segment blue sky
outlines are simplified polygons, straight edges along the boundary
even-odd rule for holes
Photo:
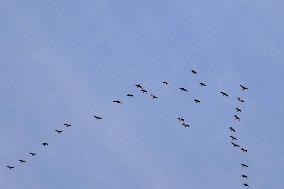
[[[180,189],[187,188],[202,189],[206,188],[235,189],[240,188],[242,184],[241,174],[248,174],[251,188],[265,189],[269,188],[282,189],[284,185],[283,138],[284,89],[283,76],[284,72],[283,57],[284,6],[283,1],[277,0],[227,1],[188,1],[182,0],[146,1],[100,1],[12,1],[1,0],[0,5],[0,103],[1,107],[0,120],[0,188],[10,189],[23,188],[35,189],[66,188],[70,189],[81,188],[131,188]],[[231,125],[237,129],[236,135],[238,142],[250,151],[245,154],[231,147],[228,127]],[[133,87],[137,83],[142,83],[145,88],[159,97],[156,102]],[[191,128],[182,128],[176,120],[177,116],[183,116],[190,124]],[[236,106],[242,108],[240,123],[233,121]],[[240,91],[239,84],[246,84],[250,89],[245,92]],[[186,87],[191,91],[187,94],[180,93],[178,87]],[[239,162],[247,162],[250,166],[247,170],[240,167]],[[223,90],[229,93],[229,98],[224,98],[218,93]],[[237,103],[236,96],[240,96],[246,100],[244,104]],[[123,100],[123,104],[117,106],[111,102],[115,99]],[[53,130],[63,128],[64,132],[59,137]],[[20,166],[17,159],[24,159],[28,161],[26,165]],[[36,158],[29,157],[30,150],[39,153]],[[16,166],[12,172],[6,168],[7,163]],[[93,115],[100,115],[105,119],[98,121],[94,120]],[[70,122],[73,127],[66,129],[62,126],[66,122]],[[203,89],[197,84],[202,81],[209,85]],[[136,96],[132,99],[125,98],[129,91]],[[194,76],[190,73],[190,69],[197,69],[198,75]],[[201,98],[201,104],[194,104],[193,98]],[[171,83],[166,87],[161,84],[165,79]],[[50,145],[45,149],[41,145],[44,140]]]

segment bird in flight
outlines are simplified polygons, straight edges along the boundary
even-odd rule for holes
[[[132,94],[127,94],[128,97],[134,97],[134,95]]]
[[[182,90],[180,91],[188,92],[188,90],[182,87],[178,89]]]
[[[242,177],[242,178],[246,178],[247,180],[248,176],[243,174]]]
[[[229,128],[232,132],[236,132],[234,128],[233,127],[229,127]]]
[[[194,74],[196,74],[198,73],[194,70],[192,70],[190,71]]]
[[[72,125],[70,124],[65,123],[64,125],[67,127],[70,127]]]
[[[248,165],[247,165],[243,163],[241,163],[241,166],[244,167],[248,168]]]
[[[140,90],[144,93],[147,93],[147,90],[144,89]]]
[[[29,154],[33,156],[35,156],[37,154],[35,153],[30,152]]]
[[[138,84],[134,85],[138,88],[142,88],[141,89],[143,88],[141,84]]]
[[[206,86],[207,85],[202,82],[200,82],[201,87],[202,86]]]
[[[244,102],[246,102],[244,100],[239,97],[237,97],[238,100],[243,103]]]
[[[248,88],[242,85],[239,86],[243,89],[241,90],[247,90]]]
[[[231,142],[231,145],[232,143],[234,147],[241,147],[239,145],[234,143],[235,142]]]
[[[168,85],[168,82],[167,81],[163,81],[163,84]]]
[[[24,160],[19,160],[20,163],[26,163],[26,161]]]
[[[189,127],[189,125],[184,123],[182,123],[182,126],[187,127]]]
[[[235,120],[241,121],[240,120],[240,118],[236,115],[234,115]]]
[[[227,96],[228,98],[228,94],[224,92],[221,91],[220,93],[224,96]]]
[[[9,166],[9,165],[5,167],[9,168],[10,170],[15,168],[13,167],[15,166]]]
[[[54,130],[59,134],[64,131],[60,130],[56,130],[58,129]]]
[[[152,94],[149,95],[154,99],[158,99],[156,98],[158,97]]]
[[[200,103],[200,100],[196,99],[194,99],[195,104],[196,103]]]
[[[250,186],[246,183],[242,184],[247,187],[248,187]]]
[[[240,108],[236,107],[235,110],[236,108],[237,112],[241,112],[242,110]]]
[[[114,100],[113,102],[119,104],[123,103],[122,102],[118,100]]]
[[[233,136],[231,136],[229,137],[233,140],[237,140],[237,138]]]
[[[97,116],[93,116],[98,120],[100,120],[104,118]]]
[[[44,146],[48,146],[48,143],[45,142],[41,144]]]
[[[184,118],[178,117],[177,119],[180,121],[184,122],[185,121]]]
[[[240,149],[244,152],[248,152],[246,149],[242,148]]]

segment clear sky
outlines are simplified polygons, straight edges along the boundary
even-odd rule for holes
[[[0,188],[11,189],[25,188],[34,189],[91,189],[95,188],[112,189],[134,188],[139,189],[204,189],[208,188],[225,189],[241,189],[243,181],[240,174],[247,174],[250,188],[265,189],[284,189],[284,150],[283,146],[284,99],[284,63],[284,2],[280,0],[241,0],[237,1],[221,0],[217,1],[195,0],[154,0],[135,1],[131,0],[65,1],[50,0],[40,1],[0,0]],[[237,143],[248,149],[248,153],[243,153],[231,146],[229,126],[236,128]],[[144,95],[133,86],[140,82],[150,92],[158,96],[158,100],[152,100],[149,95]],[[190,125],[189,129],[181,127],[176,119],[179,115],[184,117]],[[238,114],[241,118],[240,122],[233,121],[236,106],[244,110]],[[250,89],[244,92],[240,90],[239,84],[246,84]],[[179,87],[189,88],[189,93],[180,93]],[[241,96],[246,102],[242,104],[236,100],[236,96]],[[246,162],[250,167],[245,169],[240,166],[240,162]],[[220,91],[228,92],[229,98],[221,97]],[[66,122],[71,123],[73,127],[67,129],[62,125]],[[118,105],[111,102],[116,99],[122,100],[123,104]],[[93,115],[103,116],[104,120],[94,120]],[[195,76],[190,73],[190,69],[196,69],[199,73]],[[24,159],[28,162],[21,166],[17,159]],[[53,129],[65,129],[60,136]],[[28,152],[38,152],[35,158],[30,157]],[[208,87],[201,88],[198,83],[204,81]],[[134,98],[130,99],[125,96],[129,92],[134,94]],[[9,164],[16,167],[11,171],[5,166]],[[165,79],[170,83],[167,87],[161,84]],[[196,104],[192,101],[197,97],[202,103]],[[50,145],[44,148],[41,143],[47,141]]]

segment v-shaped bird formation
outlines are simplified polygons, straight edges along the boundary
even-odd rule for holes
[[[239,139],[235,136],[237,131],[234,127],[230,126],[229,128],[230,136],[229,134],[230,142],[234,149],[240,149],[240,152],[244,154],[248,152],[247,148],[244,146],[239,144]],[[245,102],[242,97],[236,96],[236,107],[234,107],[235,112],[232,117],[232,121],[239,124],[241,120],[239,113],[241,113],[243,108],[241,104]],[[149,93],[150,90],[147,89],[140,83],[134,85],[134,87],[143,94],[148,96],[154,100],[158,100],[158,96],[152,93]],[[245,170],[249,167],[247,163],[241,162],[240,165],[243,169],[241,174],[242,185],[249,188],[248,180],[248,176]],[[176,119],[177,119],[179,125],[185,128],[190,128],[191,125],[189,121],[179,115]],[[183,94],[190,94],[190,90],[185,86],[176,87],[176,90]],[[231,95],[226,91],[221,90],[219,93],[225,98],[229,98]],[[113,99],[113,104],[123,104],[123,100],[119,99]],[[65,131],[62,128],[60,129],[56,129],[53,131],[60,135]],[[5,166],[10,170],[15,169],[16,165],[9,164]],[[100,120],[105,119],[100,115],[92,115],[96,120]],[[171,85],[169,81],[163,81],[160,83],[166,87]],[[18,159],[19,164],[24,164],[30,161],[23,159]],[[44,141],[40,144],[46,149],[49,145],[47,141]],[[38,156],[37,152],[27,152],[31,157]],[[134,99],[135,95],[131,93],[127,93],[126,97]],[[200,104],[201,102],[200,98],[196,98],[193,100],[195,104]],[[198,71],[192,69],[191,72],[192,76],[198,75]],[[249,88],[241,84],[241,91],[245,91]],[[204,82],[199,82],[200,87],[205,87],[208,85]],[[64,123],[65,128],[71,127],[71,123]],[[218,92],[215,93],[218,94]]]

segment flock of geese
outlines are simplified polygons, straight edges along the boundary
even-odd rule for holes
[[[231,126],[230,125],[229,129],[232,134],[229,136],[231,140],[231,144],[232,144],[234,148],[239,148],[242,152],[247,153],[248,151],[245,147],[241,146],[238,144],[237,143],[238,139],[233,135],[236,133],[236,129]],[[235,110],[237,114],[234,115],[234,120],[240,122],[240,118],[239,115],[236,115],[242,111],[241,108],[237,107],[235,107]],[[246,174],[241,174],[241,176],[244,180],[243,185],[247,187],[249,187],[249,184],[247,183],[248,177]],[[244,169],[248,168],[248,165],[245,163],[240,163],[240,164]],[[248,88],[242,85],[240,85],[240,86],[243,92],[244,91],[248,89]],[[237,99],[240,103],[244,103],[245,101],[239,97],[237,97]],[[227,93],[223,92],[221,92],[222,95],[228,97],[229,95]]]
[[[22,159],[20,159],[18,160],[20,164],[28,163],[27,162],[27,161]],[[37,153],[35,152],[29,152],[28,154],[33,157],[33,156],[37,156]],[[11,165],[9,165],[5,166],[11,170],[15,168],[14,164],[13,166]],[[58,133],[59,134],[60,134],[64,131],[63,130],[55,129],[54,131]],[[42,146],[44,147],[48,146],[48,143],[46,142],[42,142]],[[64,123],[64,126],[68,128],[69,127],[71,127],[71,124]]]
[[[245,153],[249,151],[245,148],[246,147],[241,146],[237,143],[238,139],[233,135],[236,133],[236,129],[231,126],[230,125],[229,129],[232,134],[229,136],[231,140],[231,144],[232,144],[234,148],[238,148],[243,152]],[[241,117],[237,114],[243,111],[239,107],[235,107],[236,114],[233,116],[234,120],[239,122]],[[186,122],[184,118],[180,117],[177,117],[177,121],[178,120],[182,126],[186,128],[191,126]],[[142,85],[143,84],[135,84],[135,87],[139,90],[144,94],[148,94],[148,90],[145,89]],[[249,184],[247,183],[248,177],[246,174],[241,174],[241,178],[245,180],[243,180],[243,185],[249,188]],[[184,87],[180,87],[179,90],[182,92],[189,92],[189,90]],[[221,91],[220,94],[225,97],[229,97],[229,95],[227,92]],[[121,100],[116,99],[112,101],[113,103],[118,104],[122,104]],[[240,163],[240,165],[245,169],[249,167],[247,163]],[[247,86],[241,85],[240,86],[242,91],[248,90]],[[104,118],[96,115],[92,116],[97,120],[101,120]],[[28,154],[33,157],[38,155],[37,154],[36,152],[29,152]],[[237,99],[240,103],[244,103],[245,102],[241,97],[237,97]],[[21,164],[27,163],[26,162],[28,161],[21,159],[17,161]],[[15,166],[13,165],[7,165],[6,167],[11,170],[15,168]],[[149,94],[152,99],[156,99],[159,98],[155,95],[150,93],[151,94]],[[64,131],[63,130],[57,129],[53,131],[60,134]],[[134,95],[130,93],[129,92],[126,96],[130,98],[134,98]],[[45,142],[41,142],[43,147],[47,147],[49,143]],[[66,128],[71,127],[71,124],[67,123],[63,123]],[[162,81],[163,85],[167,86],[170,83],[167,81]],[[203,82],[198,83],[202,87],[206,87],[207,85]],[[197,70],[191,70],[191,74],[195,75],[197,74]],[[194,99],[195,104],[196,103],[200,103],[202,102],[198,99]]]

